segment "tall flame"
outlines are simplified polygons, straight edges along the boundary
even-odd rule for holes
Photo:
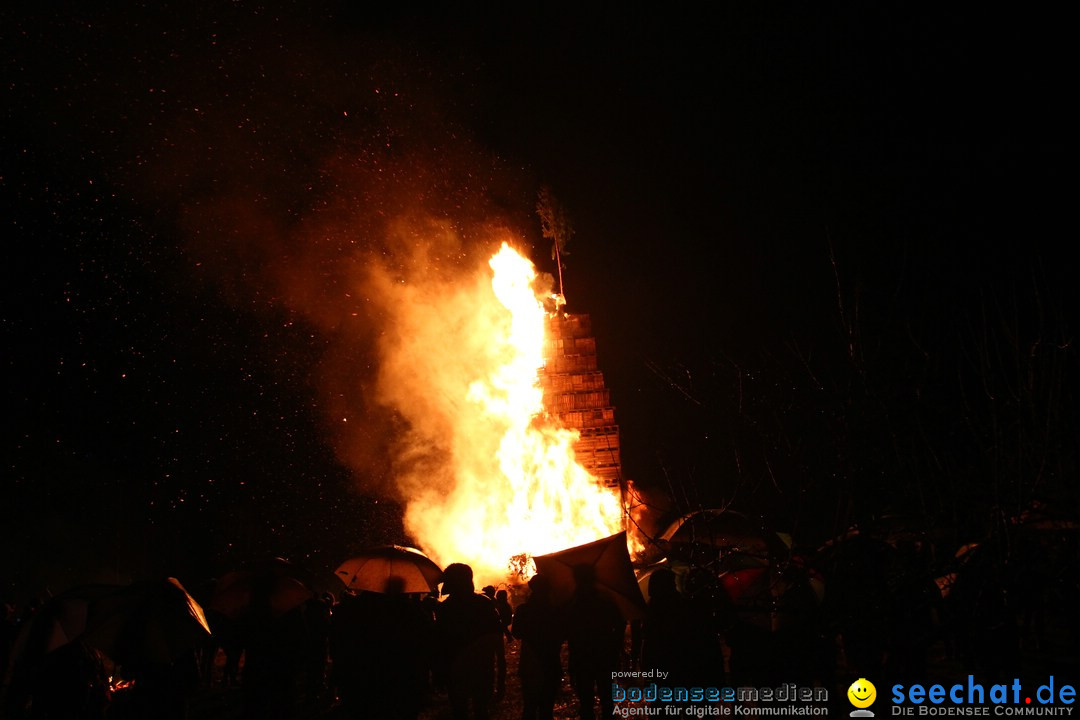
[[[406,481],[406,528],[439,563],[468,562],[479,578],[494,580],[507,577],[511,557],[522,553],[541,554],[588,542],[622,530],[623,513],[619,494],[603,486],[575,461],[572,447],[578,431],[561,427],[544,412],[538,372],[542,366],[546,313],[533,264],[505,243],[489,261],[491,272],[484,283],[456,301],[467,303],[470,311],[448,317],[432,307],[427,321],[415,321],[401,332],[415,334],[408,344],[400,335],[391,342],[393,353],[427,344],[427,353],[436,357],[424,365],[436,378],[400,377],[396,380],[431,383],[423,409],[409,414],[414,434],[435,422],[446,433],[437,452],[412,450],[423,455],[428,477]],[[430,413],[443,414],[442,419],[431,418]],[[415,463],[407,467],[415,476]]]

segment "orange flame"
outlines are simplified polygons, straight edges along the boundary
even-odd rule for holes
[[[546,312],[540,299],[550,291],[537,287],[537,275],[532,263],[504,243],[489,262],[491,272],[479,277],[470,290],[454,283],[456,310],[445,308],[446,295],[421,301],[418,293],[409,295],[413,311],[402,312],[399,334],[383,342],[389,369],[381,380],[384,394],[391,393],[391,383],[408,383],[428,390],[412,393],[410,402],[401,401],[402,388],[393,387],[394,403],[412,425],[399,462],[399,482],[407,499],[405,528],[438,563],[465,562],[473,566],[478,580],[493,581],[507,579],[511,556],[548,553],[608,536],[623,529],[623,511],[618,493],[604,487],[575,461],[572,446],[579,433],[560,426],[544,412],[538,372],[542,366]]]

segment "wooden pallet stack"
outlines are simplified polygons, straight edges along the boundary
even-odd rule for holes
[[[580,438],[574,445],[576,460],[605,486],[621,494],[624,490],[621,468],[619,428],[616,424],[609,390],[604,385],[603,373],[598,370],[595,338],[591,336],[591,323],[588,315],[561,313],[549,318],[546,338],[545,357],[548,363],[539,373],[545,408],[564,425],[579,430]]]

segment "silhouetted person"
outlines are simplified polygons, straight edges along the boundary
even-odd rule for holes
[[[513,636],[510,629],[513,621],[514,610],[509,601],[507,590],[498,590],[495,594],[494,603],[499,616],[503,632],[508,641],[513,641]]]
[[[642,642],[641,667],[645,670],[659,669],[669,673],[669,683],[674,686],[689,686],[696,655],[693,640],[705,630],[695,627],[689,605],[677,589],[674,572],[667,568],[661,568],[654,571],[649,579],[649,601],[646,617],[642,626]]]
[[[364,647],[365,639],[367,593],[362,596],[347,593],[342,595],[332,615],[329,642],[331,665],[329,681],[331,689],[340,697],[342,708],[348,716],[358,717],[364,713],[364,699],[362,695],[363,674],[366,666],[364,655],[369,648]]]
[[[591,720],[594,716],[594,698],[599,695],[602,717],[610,717],[614,709],[611,692],[612,672],[617,669],[625,636],[626,623],[613,599],[597,590],[594,567],[586,565],[577,565],[573,570],[576,587],[567,609],[568,659],[570,680],[580,704],[579,715],[582,720]]]
[[[463,720],[469,717],[470,704],[477,720],[487,720],[494,689],[497,696],[501,697],[505,689],[506,668],[502,632],[498,614],[491,600],[474,592],[472,568],[462,563],[453,563],[444,570],[442,591],[449,596],[439,605],[436,615],[436,628],[439,647],[438,656],[441,663],[454,719]]]
[[[865,536],[855,536],[843,540],[829,550],[824,566],[828,590],[823,600],[822,613],[831,634],[840,636],[844,657],[850,674],[856,677],[880,677],[888,650],[893,598],[890,577],[894,563],[894,550],[884,542]]]
[[[929,648],[934,639],[936,610],[941,600],[940,591],[933,579],[926,554],[916,543],[903,541],[897,544],[898,568],[893,584],[893,613],[891,650],[885,666],[885,674],[892,680],[915,684],[926,677]]]
[[[425,694],[430,695],[436,692],[445,693],[445,679],[438,678],[438,663],[437,659],[438,645],[433,636],[426,649],[424,658],[425,682]],[[440,603],[438,590],[423,596],[420,604],[429,623],[433,626]]]
[[[695,659],[697,676],[706,678],[706,684],[715,684],[719,678],[726,678],[726,672],[722,639],[736,621],[736,613],[729,596],[711,571],[700,567],[692,567],[685,578],[685,590],[684,599],[693,617],[696,628],[695,633],[700,657]]]
[[[326,673],[329,650],[329,639],[332,610],[334,598],[328,592],[311,598],[304,604],[303,612],[305,621],[304,662],[305,699],[309,705],[318,706],[323,702],[326,691]]]
[[[433,632],[433,623],[420,602],[403,594],[404,584],[401,579],[391,577],[384,593],[364,593],[362,597],[364,613],[361,623],[360,673],[357,679],[362,704],[356,717],[396,720],[414,720],[418,715],[426,698],[426,659]]]
[[[1018,619],[1010,597],[1009,587],[1001,566],[990,553],[979,547],[973,559],[960,569],[947,599],[954,619],[957,645],[965,670],[988,682],[993,683],[1018,674],[1021,660]]]
[[[5,710],[7,706],[7,698],[10,691],[11,673],[10,663],[18,632],[18,626],[16,622],[16,609],[13,604],[5,602],[0,605],[0,612],[2,616],[0,620],[0,717],[6,717]]]
[[[243,617],[240,625],[245,655],[241,678],[243,693],[244,717],[253,720],[289,720],[296,717],[297,707],[296,687],[302,661],[303,637],[303,618],[298,608],[280,617],[275,617],[268,603],[269,593],[255,593],[265,599],[260,604],[252,606]]]
[[[523,701],[523,720],[551,720],[555,701],[562,678],[561,649],[565,634],[565,629],[560,612],[551,602],[551,583],[545,575],[537,574],[529,582],[530,594],[528,600],[518,607],[513,617],[512,630],[514,637],[521,640],[519,674],[521,681]]]
[[[811,583],[811,577],[801,557],[793,555],[785,567],[774,568],[770,591],[774,598],[772,625],[774,629],[770,663],[774,678],[781,682],[793,681],[800,685],[808,686],[819,685],[827,687],[835,660],[835,641],[827,637],[823,627],[818,597]]]

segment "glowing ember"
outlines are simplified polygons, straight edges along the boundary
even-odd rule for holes
[[[384,356],[388,362],[381,386],[385,396],[394,387],[393,403],[412,425],[407,447],[401,452],[400,483],[407,498],[406,528],[441,565],[457,561],[471,563],[479,579],[505,579],[512,561],[520,565],[522,553],[541,554],[588,542],[617,532],[624,527],[619,493],[604,487],[574,460],[572,446],[579,433],[558,426],[544,411],[538,373],[543,364],[545,313],[541,300],[551,289],[535,287],[538,278],[532,264],[504,243],[490,261],[491,270],[467,291],[454,284],[456,311],[410,294],[405,304],[413,310],[399,310],[402,333],[384,342]],[[402,400],[401,382],[428,388],[410,404]]]

